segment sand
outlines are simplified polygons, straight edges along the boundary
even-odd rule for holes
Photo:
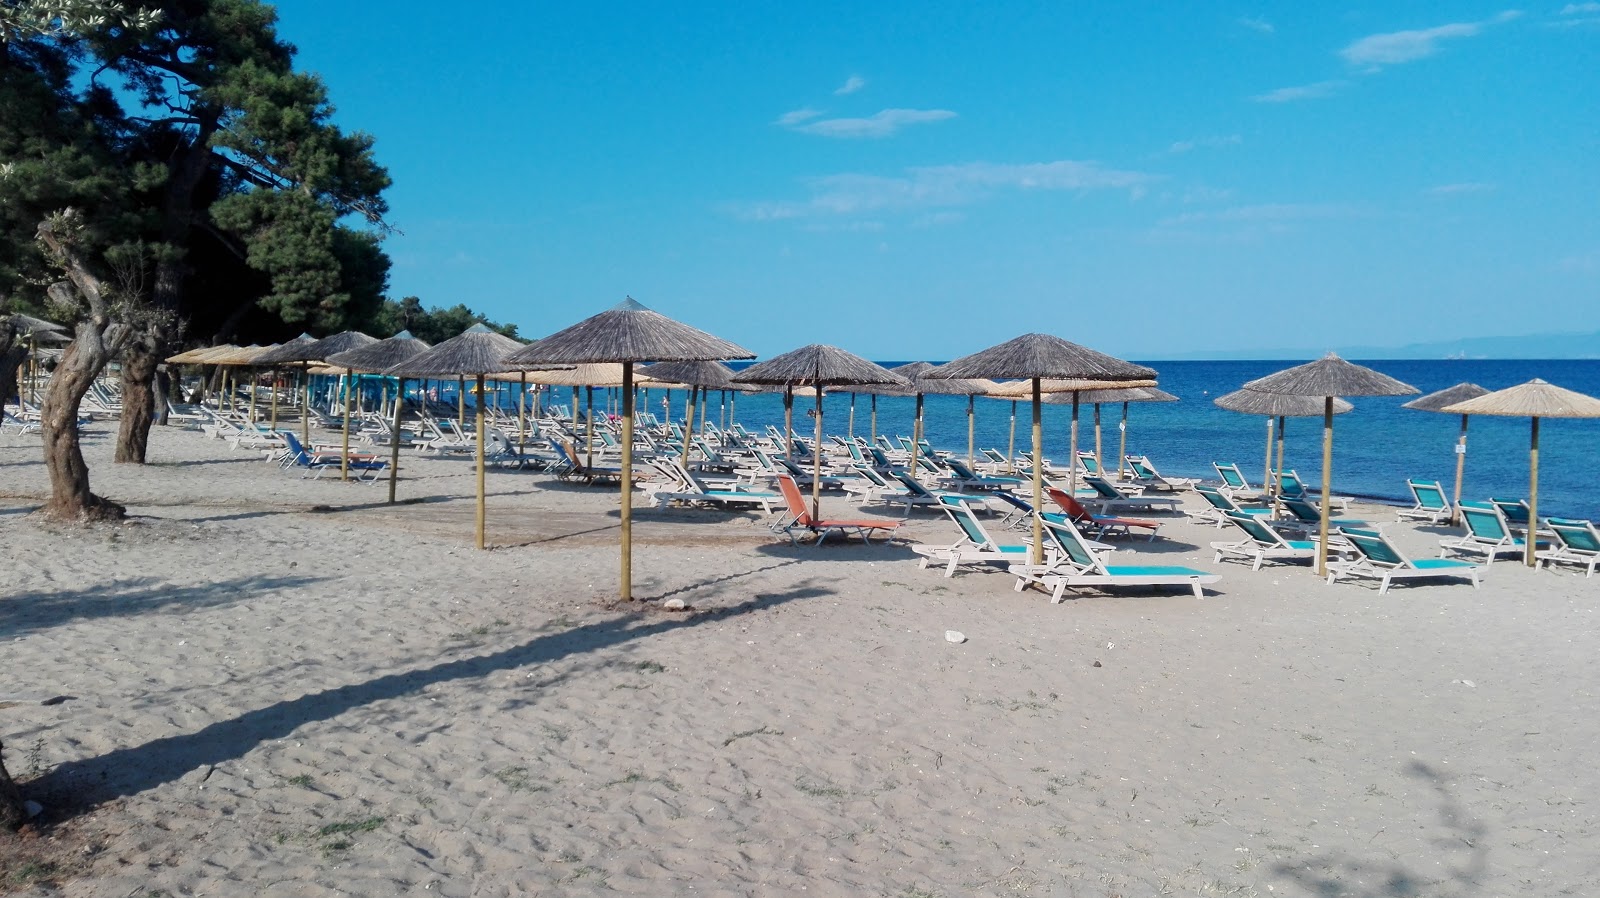
[[[1173,519],[1157,544],[1132,543],[1133,561],[1198,566],[1224,575],[1209,595],[1086,595],[1054,606],[1037,590],[1018,594],[1004,571],[923,571],[905,545],[792,547],[750,513],[639,510],[634,606],[616,605],[616,493],[520,472],[490,473],[490,552],[472,550],[471,464],[455,459],[409,460],[400,495],[427,501],[387,508],[383,487],[301,479],[194,432],[157,427],[147,467],[112,466],[107,425],[95,424],[86,445],[96,491],[130,505],[131,523],[85,529],[45,526],[27,515],[47,491],[36,436],[0,434],[0,639],[5,647],[0,722],[8,765],[44,807],[38,844],[71,839],[73,858],[54,877],[12,868],[0,880],[27,895],[1014,895],[1582,895],[1600,892],[1597,579],[1495,563],[1478,591],[1462,585],[1325,585],[1304,568],[1215,564],[1205,547],[1220,531]],[[1388,529],[1415,555],[1432,555],[1441,531],[1398,524]],[[948,522],[919,513],[903,535],[948,543]],[[843,498],[827,498],[824,513],[859,515]],[[1393,520],[1393,509],[1356,508],[1376,520]],[[689,612],[662,611],[665,598],[683,598]]]

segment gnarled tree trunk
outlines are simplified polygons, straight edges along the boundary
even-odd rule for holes
[[[114,352],[115,342],[107,333],[110,326],[110,305],[100,280],[84,263],[70,233],[75,216],[71,209],[58,218],[48,219],[38,227],[38,237],[64,267],[72,284],[87,304],[90,314],[78,324],[74,340],[64,351],[42,399],[40,411],[45,465],[51,481],[51,496],[40,512],[46,519],[72,522],[119,519],[126,513],[124,507],[94,495],[90,489],[87,465],[82,455],[77,424],[81,400]]]
[[[154,380],[156,368],[161,359],[158,350],[159,342],[153,334],[143,336],[127,346],[123,354],[121,378],[122,390],[122,408],[114,462],[145,464],[150,427],[155,415],[155,399]]]
[[[21,826],[27,816],[20,791],[4,766],[3,753],[3,743],[0,743],[0,832],[8,832]]]

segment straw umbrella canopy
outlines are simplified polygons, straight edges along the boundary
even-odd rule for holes
[[[507,356],[524,346],[520,342],[493,331],[477,323],[458,336],[446,340],[383,370],[383,374],[396,377],[475,376],[479,390],[476,413],[476,548],[485,548],[486,500],[485,496],[484,419],[482,392],[485,375],[507,369]]]
[[[741,359],[755,357],[747,349],[661,315],[628,297],[618,305],[519,350],[508,358],[508,364],[531,368],[559,365],[616,362],[622,364],[622,448],[620,598],[631,602],[631,511],[633,431],[633,367],[635,362]]]
[[[297,337],[268,352],[263,353],[255,359],[257,364],[273,369],[286,365],[298,363],[302,369],[303,407],[302,440],[309,442],[309,421],[310,389],[308,368],[311,361],[321,361],[320,357],[306,356],[305,352],[319,341],[307,333],[303,333]],[[274,379],[271,425],[275,430],[277,425],[278,390]]]
[[[1538,463],[1540,420],[1547,417],[1566,418],[1600,418],[1600,399],[1555,386],[1539,378],[1526,383],[1442,407],[1441,412],[1465,415],[1479,414],[1506,417],[1527,417],[1531,419],[1529,467],[1530,474],[1529,525],[1525,555],[1526,565],[1536,567],[1538,516]]]
[[[821,457],[823,450],[823,394],[826,387],[843,385],[866,386],[882,385],[909,387],[911,382],[900,375],[845,350],[822,344],[811,344],[778,356],[743,370],[732,380],[736,383],[785,387],[785,441],[792,444],[792,401],[794,388],[815,387],[815,441],[813,452],[812,517],[820,520]]]
[[[732,388],[733,369],[722,362],[713,360],[697,361],[677,361],[659,362],[641,369],[640,374],[657,382],[686,387],[689,391],[689,413],[685,438],[682,453],[682,460],[687,466],[692,442],[697,432],[695,416],[696,410],[696,392],[703,398],[710,389],[724,390]],[[700,425],[703,429],[707,402],[700,402],[699,407]]]
[[[332,364],[329,360],[332,356],[378,343],[378,339],[357,331],[345,331],[319,340],[307,347],[305,351],[313,359]],[[344,387],[344,408],[342,418],[341,480],[348,480],[348,467],[350,424],[353,402],[353,370],[347,366],[339,366],[345,368]],[[308,421],[305,426],[308,432]]]
[[[1276,421],[1278,455],[1277,470],[1280,478],[1284,469],[1284,448],[1285,418],[1290,417],[1315,417],[1324,414],[1324,401],[1316,397],[1261,392],[1248,389],[1241,389],[1214,399],[1214,404],[1224,409],[1244,414],[1265,416],[1267,422],[1266,461],[1263,478],[1269,494],[1277,496],[1276,483],[1272,475],[1273,460],[1274,418]],[[1346,414],[1354,407],[1345,400],[1335,398],[1333,402],[1333,415]]]
[[[927,374],[932,379],[966,378],[1022,379],[1027,381],[1032,402],[1033,471],[1033,504],[1035,509],[1043,508],[1043,439],[1040,409],[1044,380],[1051,379],[1092,384],[1077,389],[1093,389],[1121,383],[1152,381],[1156,374],[1154,370],[1109,356],[1051,335],[1030,333],[950,362]],[[1043,562],[1042,521],[1034,515],[1032,560],[1036,565]]]
[[[1079,391],[1078,396],[1079,402],[1092,404],[1094,408],[1095,452],[1096,462],[1103,470],[1101,420],[1101,404],[1121,402],[1122,406],[1122,416],[1119,428],[1120,435],[1118,477],[1122,475],[1127,445],[1127,427],[1129,404],[1135,402],[1167,402],[1178,401],[1178,397],[1152,386],[1129,386],[1124,387]],[[1048,403],[1066,403],[1071,401],[1063,393],[1051,392],[1042,396],[1042,401]]]
[[[1082,378],[1050,378],[1040,379],[1040,402],[1071,405],[1068,476],[1069,492],[1076,492],[1078,471],[1079,413],[1084,394],[1096,391],[1135,388],[1153,388],[1156,384],[1153,370],[1151,376],[1122,381]],[[1030,381],[1019,381],[1000,385],[993,395],[1014,398],[1023,398],[1033,394]]]
[[[586,464],[593,465],[593,430],[592,421],[594,388],[620,388],[623,384],[623,364],[612,362],[571,365],[525,371],[526,381],[549,386],[572,386],[573,407],[577,409],[578,387],[584,387],[586,416],[585,439]],[[654,383],[655,379],[645,374],[639,369],[633,373],[633,383]],[[577,420],[574,410],[574,426]]]
[[[913,423],[913,444],[911,464],[912,476],[917,476],[917,456],[924,433],[924,396],[929,394],[966,396],[968,400],[969,464],[973,461],[975,435],[974,396],[987,395],[1001,386],[996,381],[980,378],[936,379],[927,377],[928,372],[935,370],[936,366],[926,361],[917,361],[888,369],[910,381],[909,387],[878,387],[873,395],[914,396],[916,402]]]
[[[1326,576],[1327,546],[1330,510],[1334,401],[1339,396],[1387,396],[1414,395],[1420,393],[1417,388],[1369,368],[1351,363],[1331,352],[1321,359],[1290,368],[1246,383],[1244,387],[1255,391],[1324,398],[1324,438],[1318,549],[1318,576]]]
[[[354,371],[378,373],[401,363],[430,348],[430,344],[414,337],[408,330],[403,330],[394,336],[329,356],[327,362]],[[404,397],[404,378],[399,378],[391,435],[391,452],[388,497],[388,504],[394,504],[396,500],[400,438]]]
[[[14,313],[9,316],[10,326],[18,333],[24,335],[34,335],[49,332],[67,332],[66,326],[50,321],[21,313]]]
[[[1485,395],[1491,391],[1470,382],[1463,382],[1453,386],[1418,398],[1404,404],[1403,408],[1441,413],[1445,407]],[[1456,461],[1454,496],[1451,521],[1455,524],[1459,518],[1466,452],[1469,415],[1461,414],[1460,429],[1455,449]]]

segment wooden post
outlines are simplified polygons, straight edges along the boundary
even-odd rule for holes
[[[975,463],[975,394],[969,394],[969,402],[967,411],[968,425],[969,423],[968,458],[967,463],[970,469]]]
[[[1267,489],[1273,505],[1273,518],[1276,519],[1281,513],[1281,477],[1285,467],[1285,440],[1286,420],[1285,416],[1278,416],[1278,423],[1277,449],[1278,453],[1277,478],[1269,478]]]
[[[1008,474],[1015,476],[1015,444],[1017,409],[1017,401],[1013,400],[1011,409],[1007,456],[1008,460]]]
[[[1093,406],[1093,413],[1096,467],[1102,477],[1105,470],[1103,463],[1102,450],[1101,404],[1097,401]]]
[[[820,521],[820,494],[822,445],[824,437],[823,414],[823,387],[818,383],[815,387],[815,425],[814,430],[815,448],[813,452],[812,514],[813,522]]]
[[[485,427],[483,402],[484,384],[484,375],[480,373],[476,377],[478,392],[478,400],[476,404],[476,450],[477,462],[476,479],[477,493],[476,516],[476,547],[481,550],[485,548],[486,503],[485,492],[486,481],[485,474]]]
[[[785,385],[784,404],[784,417],[785,457],[792,462],[793,458],[792,414],[793,396],[793,385]]]
[[[623,361],[622,366],[622,399],[624,408],[623,415],[621,443],[622,495],[619,509],[621,550],[620,567],[620,597],[622,601],[632,601],[631,580],[631,520],[633,437],[633,374],[631,361]]]
[[[250,388],[251,386],[250,400],[248,408],[248,420],[253,425],[257,422],[256,414],[257,400],[257,388],[255,371],[252,367],[250,378]]]
[[[1525,562],[1529,568],[1537,568],[1537,531],[1539,526],[1538,507],[1539,447],[1540,417],[1534,416],[1531,420],[1530,473],[1529,523],[1526,537]]]
[[[1270,496],[1271,492],[1274,434],[1274,425],[1275,421],[1273,416],[1269,415],[1266,418],[1266,443],[1264,476],[1263,481],[1266,485]]]
[[[687,414],[684,433],[683,448],[681,455],[681,462],[687,470],[690,460],[690,454],[694,430],[698,388],[694,385],[689,386],[689,399],[687,405]]]
[[[309,438],[309,426],[311,399],[311,387],[309,371],[309,362],[302,362],[302,374],[303,402],[301,411],[302,417],[302,443],[309,449],[311,444]]]
[[[1118,480],[1123,479],[1124,470],[1126,462],[1127,436],[1127,427],[1129,403],[1125,400],[1122,404],[1122,415],[1119,425],[1119,454]]]
[[[395,403],[391,441],[391,449],[390,470],[388,492],[388,504],[395,504],[400,443],[400,435],[402,424],[404,389],[404,378],[398,380],[398,390]]]
[[[593,468],[593,449],[594,433],[593,410],[593,385],[585,386],[585,424],[586,446],[586,467]]]
[[[920,449],[924,395],[918,391],[915,395],[915,411],[912,431],[913,435],[909,469],[911,478],[921,480],[918,462]]]
[[[345,397],[342,436],[341,481],[348,481],[350,421],[353,408],[353,370],[348,368],[345,378]]]
[[[1033,539],[1031,554],[1032,565],[1043,565],[1043,528],[1039,510],[1043,508],[1042,500],[1043,494],[1042,456],[1043,446],[1043,439],[1041,417],[1041,379],[1035,376],[1032,382],[1033,493],[1033,506],[1035,510],[1032,523]]]
[[[1452,526],[1459,525],[1461,516],[1460,507],[1463,482],[1464,466],[1467,450],[1467,440],[1469,415],[1463,414],[1461,418],[1460,432],[1455,450],[1457,457],[1454,488],[1454,495],[1451,519]]]
[[[877,412],[878,396],[876,392],[870,395],[870,428],[869,443],[875,444],[877,433]]]
[[[857,394],[853,392],[850,395],[850,402],[848,415],[847,438],[853,442],[854,437],[854,425],[856,401]]]
[[[1079,426],[1079,391],[1073,390],[1072,395],[1072,409],[1070,431],[1069,469],[1069,495],[1076,495],[1077,471],[1077,453]]]
[[[458,424],[463,430],[465,426],[465,384],[464,375],[458,375]],[[481,402],[481,393],[480,395],[480,404]]]
[[[1318,568],[1318,576],[1326,578],[1327,574],[1328,541],[1330,518],[1331,477],[1333,440],[1333,409],[1334,397],[1326,395],[1324,410],[1323,456],[1322,487],[1318,530],[1319,538],[1317,550]]]

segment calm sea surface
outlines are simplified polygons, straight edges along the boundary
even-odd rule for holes
[[[1265,471],[1265,419],[1219,409],[1211,401],[1253,379],[1295,364],[1281,361],[1144,362],[1159,371],[1160,388],[1179,397],[1179,402],[1130,404],[1128,422],[1128,452],[1148,455],[1164,474],[1215,478],[1212,461],[1237,463],[1254,484]],[[1351,398],[1355,411],[1335,418],[1333,480],[1336,493],[1410,503],[1404,482],[1408,477],[1438,481],[1452,489],[1460,416],[1401,409],[1410,398]],[[1600,519],[1600,420],[1544,419],[1541,424],[1540,513]],[[1362,362],[1429,393],[1467,380],[1494,391],[1538,378],[1583,393],[1600,396],[1600,360],[1408,360]],[[1477,417],[1470,420],[1463,498],[1527,496],[1530,425],[1528,419]],[[926,434],[936,448],[964,452],[967,444],[966,397],[928,396],[925,401]],[[1314,484],[1321,476],[1321,417],[1287,420],[1286,465]],[[976,402],[976,445],[1006,451],[1013,403],[980,397]],[[741,395],[735,400],[738,420],[752,428],[782,423],[781,395]],[[1068,457],[1070,405],[1044,406],[1046,456],[1060,463]],[[914,403],[910,398],[878,398],[878,432],[910,435]],[[829,394],[824,403],[825,426],[829,433],[844,433],[849,425],[850,394]],[[1104,457],[1115,458],[1122,405],[1101,407]],[[1080,448],[1094,448],[1093,406],[1080,409]],[[1017,450],[1027,452],[1029,403],[1019,401],[1017,408]],[[869,396],[855,398],[855,433],[869,431]],[[806,414],[815,400],[796,399],[796,429],[808,434],[813,426]],[[683,418],[684,390],[671,392],[675,418]],[[663,390],[649,391],[650,410],[660,415]],[[718,415],[722,399],[712,394],[713,415]],[[558,390],[558,401],[567,402],[571,392]]]

